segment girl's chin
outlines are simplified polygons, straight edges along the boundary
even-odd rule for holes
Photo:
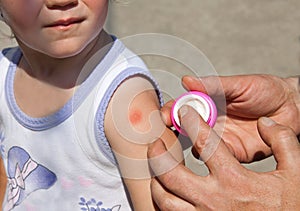
[[[76,56],[80,54],[83,50],[85,48],[67,48],[61,47],[61,49],[49,49],[46,51],[44,51],[40,52],[50,57],[60,59],[64,59]]]

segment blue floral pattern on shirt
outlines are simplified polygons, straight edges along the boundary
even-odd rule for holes
[[[103,207],[103,203],[102,201],[98,201],[93,198],[89,200],[87,200],[83,197],[81,197],[80,200],[79,205],[81,206],[81,210],[84,211],[119,211],[121,207],[121,205],[116,205],[111,208],[105,208]]]

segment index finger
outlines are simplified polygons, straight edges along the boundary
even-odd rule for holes
[[[201,177],[195,174],[190,170],[183,165],[177,162],[177,166],[173,166],[176,161],[172,156],[167,150],[163,142],[160,139],[150,145],[148,152],[148,156],[151,168],[155,175],[164,186],[173,193],[189,202],[193,203],[199,201],[208,188],[206,178]]]
[[[209,76],[198,78],[191,76],[184,76],[182,79],[182,83],[184,87],[188,90],[193,90],[203,92],[210,95],[215,96],[225,95],[224,94],[224,87],[222,86],[222,82],[223,82],[221,77],[213,76]]]
[[[245,81],[246,82],[251,81],[249,77],[249,79],[246,78],[249,76],[242,76],[244,77],[238,76],[207,76],[199,78],[191,76],[184,76],[182,79],[182,83],[185,88],[189,90],[194,90],[204,92],[213,97],[223,97],[230,100],[235,98],[240,95],[243,91],[242,87],[246,87]],[[234,81],[236,83],[231,83]]]
[[[180,109],[181,117],[181,122],[182,126],[185,131],[189,136],[194,145],[193,146],[207,166],[211,174],[216,175],[223,174],[225,169],[231,169],[240,167],[240,163],[234,157],[228,148],[225,144],[223,140],[213,129],[209,127],[199,114],[190,106],[184,106]]]

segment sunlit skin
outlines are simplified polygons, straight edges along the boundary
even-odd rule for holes
[[[178,160],[174,165],[183,160],[182,151],[180,144],[173,132],[166,127],[161,119],[157,95],[150,82],[144,79],[137,77],[129,79],[122,83],[121,87],[117,90],[112,99],[107,110],[105,120],[105,128],[114,128],[111,130],[106,130],[106,134],[110,141],[110,143],[120,165],[120,170],[124,178],[124,181],[130,193],[131,199],[135,205],[135,210],[153,210],[152,197],[147,197],[150,193],[150,179],[151,175],[149,171],[147,152],[149,144],[154,141],[159,137],[163,140],[170,152]],[[142,189],[146,186],[149,192],[142,193],[138,191],[134,191],[134,189]]]

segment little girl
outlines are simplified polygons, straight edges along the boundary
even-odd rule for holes
[[[147,146],[159,136],[177,157],[178,161],[182,160],[181,148],[174,134],[166,128],[160,118],[159,109],[162,102],[157,85],[141,60],[124,46],[118,39],[106,33],[103,28],[108,8],[108,0],[0,0],[1,19],[10,27],[18,43],[18,47],[3,50],[0,56],[0,152],[3,161],[5,172],[0,172],[0,178],[5,174],[7,181],[4,199],[2,207],[4,211],[11,210],[126,210],[154,210],[150,189],[150,176],[147,161]]]

